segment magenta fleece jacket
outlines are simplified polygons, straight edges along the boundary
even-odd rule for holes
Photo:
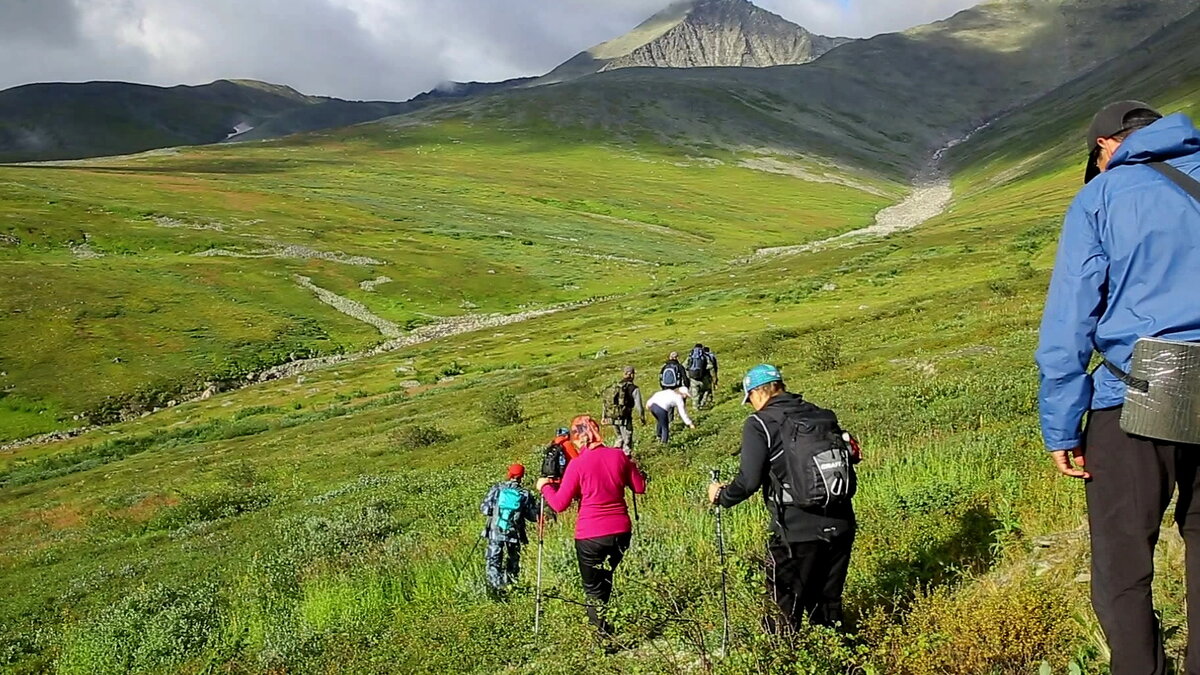
[[[645,480],[635,463],[619,448],[597,447],[584,452],[568,464],[560,485],[547,484],[542,491],[548,505],[557,512],[563,512],[576,499],[581,500],[576,525],[575,540],[583,540],[627,533],[633,530],[624,495],[627,486],[636,494],[645,494]]]

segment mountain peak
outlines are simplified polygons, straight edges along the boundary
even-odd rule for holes
[[[684,0],[670,5],[624,35],[596,46],[578,55],[548,75],[541,83],[574,79],[591,73],[636,67],[689,68],[700,67],[764,67],[808,63],[848,40],[817,35],[782,17],[759,7],[748,0]]]

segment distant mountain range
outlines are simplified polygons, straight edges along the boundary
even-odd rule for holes
[[[169,146],[217,143],[231,139],[248,140],[336,126],[343,126],[403,112],[410,107],[405,104],[378,102],[354,102],[304,95],[289,87],[248,80],[220,80],[207,85],[164,87],[116,82],[60,83],[32,84],[0,91],[0,162],[65,159],[130,153]]]
[[[402,114],[453,115],[481,110],[522,120],[537,116],[557,124],[607,127],[628,135],[643,132],[684,144],[819,154],[897,174],[913,170],[916,155],[966,129],[1063,84],[1118,55],[1197,8],[1193,0],[992,0],[944,21],[866,40],[823,37],[743,0],[690,0],[673,4],[627,34],[582,52],[544,76],[493,83],[449,83],[404,103],[351,101],[303,95],[289,87],[245,80],[222,80],[203,86],[158,87],[112,82],[33,84],[0,91],[0,162],[64,159],[131,153],[161,147],[263,139],[350,125]]]

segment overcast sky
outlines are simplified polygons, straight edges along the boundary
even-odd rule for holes
[[[41,81],[122,80],[164,85],[205,83],[220,78],[250,78],[291,85],[306,93],[357,99],[403,100],[448,80],[497,80],[544,73],[581,50],[624,33],[667,4],[670,0],[0,0],[0,88]],[[898,30],[949,16],[978,0],[760,0],[756,3],[821,34],[859,36]]]

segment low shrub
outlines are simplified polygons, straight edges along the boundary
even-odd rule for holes
[[[67,631],[58,663],[58,672],[69,675],[102,675],[132,672],[179,672],[184,664],[211,647],[221,634],[221,611],[217,587],[210,583],[177,589],[157,585],[140,589],[86,621]]]
[[[453,436],[434,425],[413,425],[399,430],[393,433],[392,438],[393,443],[401,449],[411,449],[428,447],[453,440]]]
[[[524,417],[519,398],[511,392],[499,392],[483,402],[481,406],[484,418],[488,423],[498,426],[509,426],[521,423]]]
[[[807,364],[812,371],[819,372],[826,372],[835,370],[842,365],[843,359],[840,341],[832,336],[825,334],[820,334],[815,337],[809,346],[807,354]]]

